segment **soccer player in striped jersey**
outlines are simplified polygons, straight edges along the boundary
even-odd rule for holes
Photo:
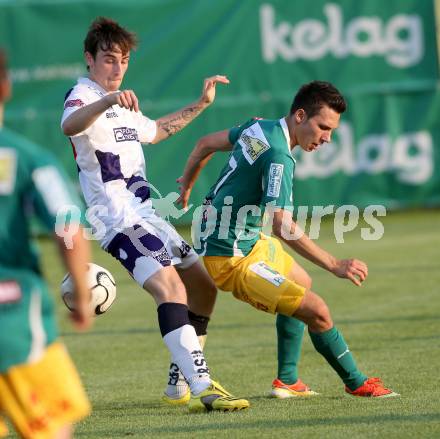
[[[166,402],[177,404],[189,402],[190,411],[221,410],[237,410],[249,407],[248,401],[234,397],[211,378],[198,336],[203,340],[216,297],[216,287],[198,260],[198,256],[171,225],[156,214],[150,198],[150,188],[145,171],[145,163],[141,143],[158,143],[181,130],[214,101],[216,84],[229,82],[226,77],[218,75],[205,79],[200,99],[180,110],[155,121],[144,116],[140,110],[137,97],[132,90],[119,90],[129,64],[130,52],[136,45],[136,37],[111,19],[98,18],[91,25],[84,42],[84,52],[89,75],[81,79],[66,95],[61,125],[63,131],[71,140],[79,173],[79,180],[88,207],[94,210],[102,233],[100,240],[102,247],[123,265],[139,285],[151,294],[157,305],[160,331],[172,357],[169,383],[164,396]],[[180,370],[186,380],[179,380]]]

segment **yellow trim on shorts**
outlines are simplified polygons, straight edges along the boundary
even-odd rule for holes
[[[236,298],[247,303],[260,310],[271,313],[278,313],[290,316],[297,310],[305,294],[305,288],[293,281],[287,278],[294,264],[294,260],[282,247],[280,242],[274,238],[261,235],[261,239],[257,241],[251,252],[246,257],[204,256],[203,261],[208,272],[213,279],[217,287],[225,291],[231,291]]]
[[[0,412],[9,418],[22,438],[43,439],[50,439],[64,426],[80,420],[90,413],[91,408],[77,372],[63,344],[55,342],[46,349],[42,359],[34,363],[18,365],[10,368],[6,373],[0,375]]]

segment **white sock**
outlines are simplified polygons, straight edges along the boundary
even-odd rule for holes
[[[169,379],[165,390],[165,394],[169,397],[175,399],[179,399],[185,396],[188,390],[188,385],[182,373],[172,358],[170,365],[169,372]],[[203,351],[206,340],[207,334],[203,335],[199,335],[198,338],[200,345]]]
[[[166,334],[163,339],[171,353],[173,359],[186,379],[193,394],[198,394],[207,388],[211,383],[208,366],[206,362],[199,342],[193,326],[187,324]]]
[[[166,389],[165,390],[165,394],[170,398],[175,399],[179,399],[185,396],[188,390],[188,385],[184,377],[176,363],[172,362],[171,361],[169,371],[169,377]]]

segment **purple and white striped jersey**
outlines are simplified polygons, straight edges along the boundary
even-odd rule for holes
[[[70,137],[79,171],[79,179],[86,203],[93,216],[88,218],[101,232],[99,238],[104,249],[119,231],[136,224],[154,213],[151,203],[149,189],[145,173],[145,161],[141,143],[149,143],[155,138],[157,130],[156,122],[147,118],[140,112],[133,111],[114,105],[101,114],[94,123],[82,132]],[[75,111],[100,99],[108,93],[96,83],[87,78],[79,78],[78,82],[66,96],[61,124]]]

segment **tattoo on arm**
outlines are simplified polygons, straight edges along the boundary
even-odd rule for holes
[[[159,128],[166,132],[169,137],[176,133],[182,129],[197,116],[202,112],[203,106],[199,104],[195,104],[184,108],[183,110],[160,119],[158,123]]]

